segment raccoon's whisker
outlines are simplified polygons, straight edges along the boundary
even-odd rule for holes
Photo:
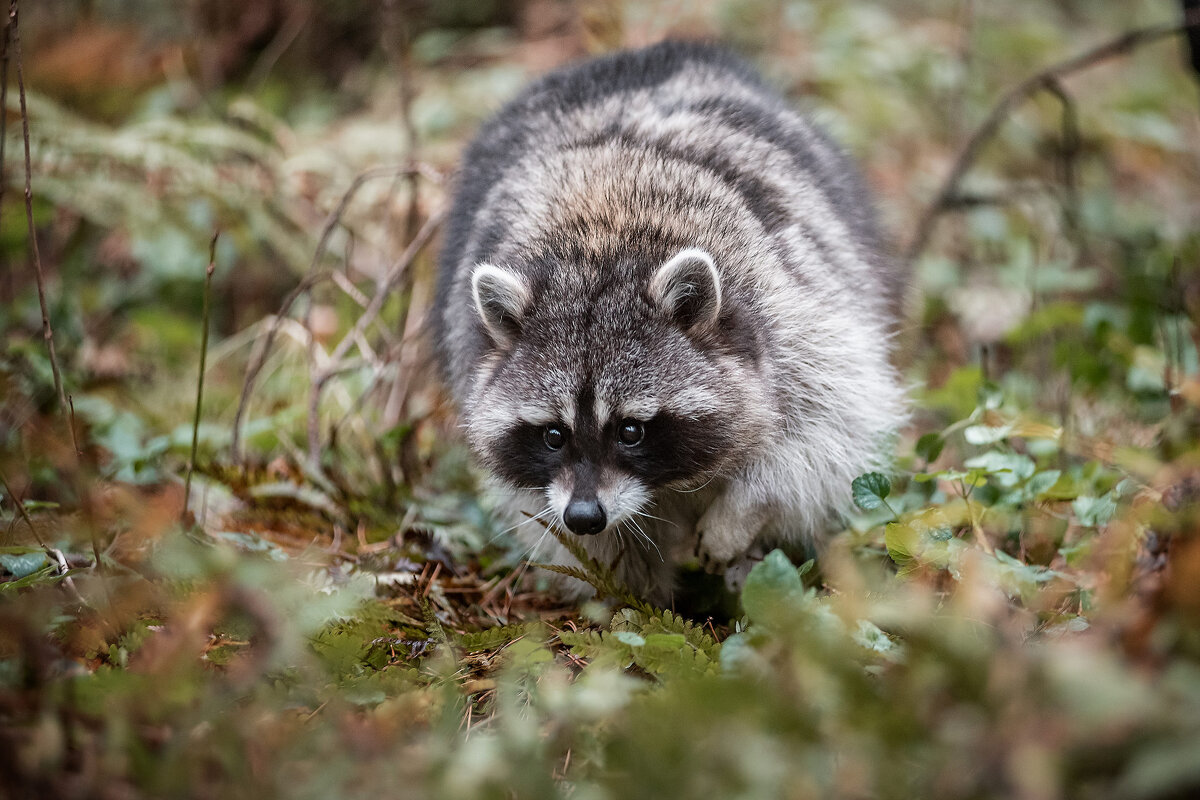
[[[549,534],[550,530],[548,526],[543,532],[543,533],[526,551],[523,555],[521,560],[528,566],[528,563],[536,558],[536,553]]]
[[[525,549],[520,558],[527,570],[530,562],[537,560],[536,553],[541,547],[547,536],[550,534],[551,526],[547,525],[544,529],[542,534],[538,538],[531,546]]]
[[[500,537],[515,531],[528,523],[542,521],[548,513],[552,513],[553,509],[549,505],[536,515],[527,517],[506,529],[497,533],[489,539],[489,543],[493,542]]]
[[[694,493],[700,491],[706,487],[719,477],[719,473],[714,473],[707,481],[693,489],[675,489],[675,491],[682,493]]]
[[[659,521],[667,524],[675,528],[679,527],[677,523],[659,516],[657,516],[645,511],[635,511],[632,516],[643,517]]]
[[[636,516],[632,516],[627,520],[632,527],[639,535],[640,539],[644,541],[652,547],[657,553],[661,561],[665,563],[665,560],[656,542],[646,532],[637,521]],[[636,514],[643,516],[645,514]]]

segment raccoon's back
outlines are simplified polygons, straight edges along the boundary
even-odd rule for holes
[[[588,159],[599,148],[621,148],[630,153],[628,183],[650,187],[675,164],[682,169],[699,170],[725,186],[773,246],[802,273],[804,262],[819,262],[826,274],[798,278],[840,284],[840,291],[861,291],[865,311],[879,318],[886,329],[899,297],[902,276],[895,265],[880,254],[871,205],[854,168],[821,131],[793,111],[742,62],[721,48],[696,43],[666,42],[639,50],[619,53],[548,74],[501,109],[481,130],[465,154],[441,257],[436,321],[446,373],[461,397],[467,372],[487,346],[468,299],[471,270],[517,240],[570,234],[547,231],[547,221],[523,210],[536,201],[561,192],[561,187],[545,185],[549,172],[539,168],[552,158]],[[609,198],[587,198],[588,203],[630,203],[629,196]],[[589,187],[578,187],[568,200],[585,196]],[[719,249],[720,243],[696,241],[694,245]],[[716,235],[701,229],[696,238]],[[645,211],[670,214],[667,208]]]

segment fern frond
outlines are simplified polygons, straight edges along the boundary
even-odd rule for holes
[[[517,639],[536,633],[544,632],[546,628],[545,624],[540,621],[534,621],[491,628],[475,632],[470,632],[459,635],[456,642],[459,647],[468,652],[476,652],[496,649],[506,645]]]

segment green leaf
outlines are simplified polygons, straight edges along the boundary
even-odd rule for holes
[[[854,502],[859,508],[868,511],[881,507],[891,491],[891,482],[883,473],[871,472],[859,476],[852,481],[852,494]]]
[[[1010,488],[1031,477],[1036,469],[1035,463],[1028,456],[1012,453],[1003,453],[995,451],[989,451],[966,461],[964,465],[969,468],[985,470],[1002,488]]]
[[[742,605],[751,621],[768,623],[779,616],[780,611],[796,604],[803,597],[804,589],[799,572],[783,552],[777,549],[767,555],[761,562],[754,566],[747,578],[742,594]]]
[[[1110,493],[1098,498],[1083,496],[1075,498],[1072,504],[1072,509],[1076,517],[1083,526],[1098,527],[1106,524],[1115,516],[1118,506]]]
[[[687,640],[684,635],[676,633],[657,633],[646,636],[644,640],[645,646],[649,648],[676,651],[683,649],[688,645]]]
[[[915,446],[915,453],[927,463],[933,463],[940,455],[945,445],[945,441],[941,434],[936,432],[932,432],[924,435],[919,438]]]
[[[910,524],[898,522],[888,523],[885,529],[885,545],[889,555],[897,565],[904,566],[912,561],[919,537],[919,533]]]
[[[646,639],[640,635],[631,631],[617,631],[613,634],[617,640],[632,647],[641,647],[646,645]]]
[[[1036,498],[1043,494],[1056,484],[1060,478],[1062,473],[1058,470],[1048,470],[1034,474],[1029,481],[1026,488],[1029,496]]]
[[[980,408],[991,410],[999,408],[1003,401],[1003,392],[999,385],[992,381],[984,381],[978,391],[978,403]]]
[[[48,563],[46,565],[23,577],[5,582],[0,582],[0,595],[28,587],[41,582],[59,582],[64,576],[59,573],[56,565]]]
[[[1077,479],[1066,473],[1062,473],[1052,485],[1037,494],[1036,500],[1072,500],[1078,497],[1082,490]]]
[[[20,579],[29,575],[44,567],[48,560],[44,552],[39,551],[18,555],[10,554],[0,555],[0,565],[5,569],[15,578]]]
[[[1026,564],[998,549],[994,555],[994,561],[989,565],[992,579],[1000,589],[1011,597],[1027,599],[1031,598],[1039,585],[1052,580],[1060,574],[1043,566]]]
[[[1012,425],[1007,425],[996,427],[985,425],[974,425],[967,428],[963,431],[964,439],[970,444],[978,446],[985,446],[995,444],[1008,438],[1012,431]]]

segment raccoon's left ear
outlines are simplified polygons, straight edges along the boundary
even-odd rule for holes
[[[471,277],[472,292],[475,308],[492,339],[498,346],[507,347],[520,332],[520,327],[531,300],[530,292],[523,278],[510,270],[489,264],[480,264],[474,270]]]
[[[715,325],[719,317],[722,303],[721,281],[711,256],[706,252],[697,248],[687,248],[678,253],[657,270],[649,284],[650,300],[686,331],[695,332],[706,330]]]

